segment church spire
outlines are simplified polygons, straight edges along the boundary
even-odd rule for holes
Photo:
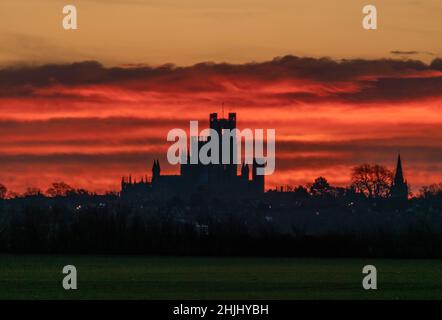
[[[403,184],[404,182],[404,177],[402,167],[401,157],[399,153],[398,155],[397,164],[395,174],[394,183],[397,184]]]
[[[394,198],[402,200],[406,200],[408,199],[408,195],[409,189],[407,182],[404,180],[404,176],[402,167],[402,163],[400,153],[398,156],[395,174],[393,182],[391,189],[391,196]]]

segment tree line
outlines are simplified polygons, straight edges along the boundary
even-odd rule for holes
[[[295,190],[299,192],[307,192],[312,195],[338,193],[347,190],[362,194],[369,198],[386,198],[390,196],[391,188],[393,181],[393,172],[384,166],[376,164],[362,164],[351,169],[350,185],[344,188],[331,186],[325,177],[318,177],[314,182],[306,185],[294,187],[290,186],[280,187],[280,190],[291,192]],[[7,187],[0,183],[0,199],[6,199],[37,196],[62,197],[76,195],[92,196],[97,194],[82,188],[77,189],[62,181],[57,182],[53,182],[45,192],[39,188],[35,187],[28,187],[22,194],[12,191],[8,191]],[[418,196],[423,197],[428,196],[428,194],[436,194],[441,192],[442,188],[442,183],[437,184],[433,184],[420,188]],[[116,195],[117,191],[109,191],[105,194]]]
[[[306,186],[286,187],[284,191],[274,190],[255,198],[225,197],[218,195],[195,194],[188,198],[176,196],[166,199],[142,199],[138,201],[124,200],[114,193],[100,195],[72,188],[65,183],[53,183],[44,195],[40,192],[0,200],[0,252],[21,253],[86,253],[220,255],[346,256],[413,257],[442,257],[442,183],[422,187],[418,196],[410,197],[406,203],[397,203],[388,196],[393,174],[381,166],[362,165],[352,169],[351,184],[346,187],[333,186],[323,177],[319,177]],[[7,190],[3,187],[1,192],[2,198],[7,197]]]

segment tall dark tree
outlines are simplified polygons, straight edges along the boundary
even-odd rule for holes
[[[7,194],[7,188],[2,184],[0,184],[0,199],[5,199]]]
[[[362,164],[353,168],[351,176],[352,186],[356,191],[365,194],[369,198],[376,198],[389,197],[393,179],[393,174],[390,170],[383,166],[379,165]]]
[[[53,197],[63,197],[67,195],[68,193],[73,192],[74,189],[70,186],[67,184],[63,182],[55,182],[53,183],[52,183],[51,187],[47,189],[46,193],[50,196]]]
[[[310,193],[314,196],[323,196],[331,194],[333,188],[331,187],[326,178],[322,177],[317,177],[319,178],[316,178],[312,185],[310,187]]]

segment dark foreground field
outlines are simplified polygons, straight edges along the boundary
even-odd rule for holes
[[[198,257],[149,257],[127,256],[81,256],[5,255],[0,257],[0,299],[442,299],[442,260],[404,260],[320,259],[274,258],[220,258]],[[364,291],[361,285],[362,277],[362,267],[367,264],[374,264],[378,270],[378,291]],[[62,267],[69,264],[76,265],[78,272],[78,290],[65,291],[62,287]]]

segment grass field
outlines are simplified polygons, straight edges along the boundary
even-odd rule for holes
[[[279,258],[229,258],[183,257],[98,256],[2,255],[0,259],[0,299],[442,299],[442,260],[407,260],[315,259]],[[378,290],[366,291],[362,289],[362,267],[367,264],[376,265],[378,272]],[[65,291],[61,285],[63,277],[62,271],[63,265],[75,265],[78,272],[78,290]]]

